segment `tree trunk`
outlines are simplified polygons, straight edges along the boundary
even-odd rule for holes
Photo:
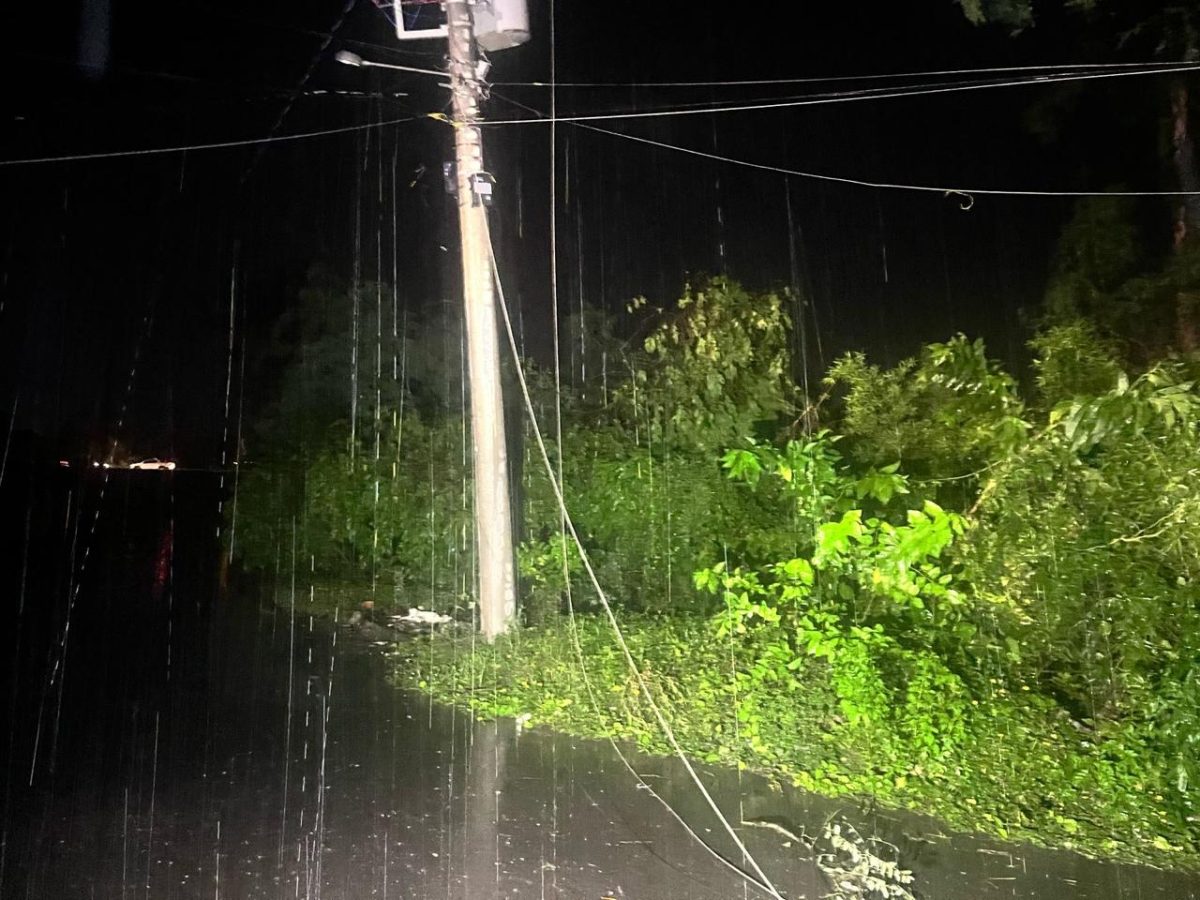
[[[1189,192],[1200,192],[1200,176],[1197,171],[1194,144],[1189,131],[1189,92],[1185,81],[1179,80],[1172,86],[1171,97],[1173,162],[1178,190]],[[1176,299],[1176,339],[1180,350],[1186,353],[1196,349],[1200,330],[1197,299],[1192,292],[1180,292]],[[1180,198],[1176,211],[1173,233],[1174,250],[1178,253],[1188,244],[1195,241],[1195,233],[1200,230],[1200,193]]]

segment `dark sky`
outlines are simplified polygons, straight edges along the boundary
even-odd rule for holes
[[[8,159],[175,146],[283,135],[417,116],[398,126],[264,145],[0,168],[0,393],[6,419],[16,403],[18,425],[61,443],[112,433],[127,398],[123,427],[141,456],[182,452],[201,465],[214,455],[223,415],[230,290],[236,289],[250,365],[315,263],[371,278],[395,239],[403,302],[418,310],[455,295],[453,222],[438,170],[451,151],[449,128],[423,115],[444,108],[448,97],[436,78],[339,66],[336,50],[422,67],[442,65],[440,43],[397,44],[383,12],[367,1],[148,4],[139,0],[20,4],[6,12],[0,157]],[[987,338],[994,356],[1019,362],[1027,313],[1036,313],[1056,235],[1071,207],[1067,200],[979,197],[968,212],[951,196],[829,184],[708,161],[564,125],[558,131],[560,302],[620,309],[636,293],[667,303],[689,275],[723,271],[759,288],[790,280],[788,195],[802,285],[813,300],[823,359],[856,347],[889,362],[959,330]],[[618,88],[562,88],[559,113],[654,109],[876,87],[882,82],[650,89],[644,82],[835,77],[976,67],[1091,62],[1119,58],[1072,16],[1046,11],[1035,29],[1018,37],[969,25],[954,2],[930,0],[867,10],[860,4],[723,5],[558,3],[556,52],[559,81],[618,82]],[[595,123],[605,128],[768,165],[865,180],[980,188],[1159,187],[1154,78],[1060,90],[1045,85],[801,108]],[[531,124],[489,127],[485,140],[501,196],[494,218],[509,295],[520,303],[530,352],[543,355],[549,342],[548,127]],[[493,55],[495,82],[549,79],[548,2],[531,0],[534,37],[528,46]],[[529,115],[509,101],[547,110],[545,88],[497,85],[485,113],[494,120]],[[1038,108],[1060,131],[1048,142],[1028,126]],[[394,162],[398,214],[394,235],[389,219]]]

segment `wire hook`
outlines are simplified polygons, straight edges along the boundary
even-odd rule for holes
[[[959,208],[964,211],[970,211],[973,207],[975,202],[975,198],[967,192],[952,189],[945,191],[944,197],[954,196],[960,198]]]

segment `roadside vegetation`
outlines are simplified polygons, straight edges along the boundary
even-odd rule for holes
[[[1116,858],[1183,867],[1200,866],[1200,396],[1197,357],[1175,341],[1180,303],[1200,287],[1194,254],[1140,269],[1135,254],[1098,253],[1120,223],[1085,209],[1068,230],[1027,373],[1005,372],[978,341],[958,335],[887,368],[856,352],[835,362],[811,398],[799,391],[788,293],[751,292],[724,278],[696,282],[665,310],[635,300],[619,324],[598,315],[567,326],[587,331],[588,370],[607,376],[562,387],[562,440],[555,436],[553,379],[531,366],[536,405],[554,456],[561,452],[567,506],[646,681],[689,754],[774,774],[824,794],[865,796],[935,814],[954,826]],[[346,359],[349,335],[329,326],[309,332],[282,373],[280,426],[240,485],[238,547],[244,566],[286,572],[293,552],[311,578],[354,578],[375,586],[379,604],[431,606],[469,620],[472,563],[458,355],[434,353],[447,323],[433,320],[383,348],[405,375],[382,386],[363,376],[353,429],[343,410],[318,408],[325,360]],[[396,680],[487,715],[518,715],[571,733],[631,740],[653,751],[666,746],[614,638],[576,548],[563,537],[558,506],[528,431],[518,435],[521,627],[492,647],[449,635],[397,648]],[[309,291],[309,308],[337,303],[329,285]]]

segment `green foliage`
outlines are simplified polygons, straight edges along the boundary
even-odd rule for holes
[[[694,608],[698,600],[691,584],[691,571],[730,554],[738,555],[770,541],[772,547],[786,546],[786,529],[766,535],[751,526],[778,513],[779,509],[768,500],[750,495],[720,477],[718,465],[708,456],[680,449],[631,447],[615,427],[574,428],[564,436],[564,479],[567,505],[592,562],[609,594],[628,609],[663,610]],[[531,548],[541,548],[557,538],[559,530],[558,506],[535,451],[528,442],[525,464],[525,540]],[[585,606],[595,601],[591,585],[572,569],[577,601]]]
[[[463,485],[468,459],[460,420],[444,420],[429,426],[413,413],[380,422],[378,432],[356,444],[356,453],[348,452],[349,436],[344,422],[331,427],[323,447],[305,462],[254,466],[244,473],[239,485],[238,555],[244,566],[272,571],[281,557],[285,569],[290,567],[293,529],[298,561],[322,577],[344,578],[356,572],[373,576],[414,602],[447,607],[458,602],[470,581],[470,548],[469,511]]]
[[[649,310],[643,300],[632,303],[643,349],[625,356],[626,378],[612,380],[612,395],[598,405],[594,385],[589,395],[582,387],[565,395],[563,447],[565,500],[605,588],[625,607],[637,610],[689,610],[704,602],[691,585],[691,572],[725,557],[766,551],[782,552],[794,542],[787,527],[763,529],[756,525],[775,519],[784,507],[779,496],[749,494],[721,478],[713,452],[760,430],[777,431],[780,415],[790,410],[787,311],[779,295],[750,293],[728,279],[713,279],[688,288],[670,311]],[[527,437],[524,464],[524,538],[534,555],[559,531],[559,510],[531,437]],[[543,605],[558,606],[553,597],[564,589],[549,578],[531,573],[528,587]],[[611,342],[612,326],[594,320],[586,345],[593,348]],[[590,602],[591,588],[575,572],[572,579],[583,604]],[[547,380],[535,372],[535,382],[547,390]]]
[[[1149,244],[1137,224],[1138,207],[1128,198],[1091,198],[1081,201],[1060,238],[1053,274],[1047,289],[1045,303],[1047,321],[1052,324],[1085,320],[1097,327],[1099,335],[1118,344],[1129,359],[1145,359],[1171,344],[1174,337],[1176,262],[1168,261],[1165,270],[1156,258],[1147,266]]]
[[[874,796],[884,805],[907,807],[940,818],[954,828],[1074,848],[1090,854],[1176,866],[1197,860],[1188,826],[1165,815],[1134,745],[1098,751],[1092,739],[1069,726],[1043,698],[997,689],[985,705],[969,698],[962,683],[929,655],[899,659],[908,666],[905,691],[892,695],[904,709],[891,711],[877,701],[882,674],[867,645],[857,642],[838,664],[842,695],[862,704],[860,720],[852,726],[823,661],[801,656],[799,666],[776,679],[771,645],[763,633],[713,640],[710,622],[698,618],[626,616],[622,624],[642,676],[685,750],[697,760],[749,767],[827,796]],[[528,716],[527,727],[543,726],[582,736],[628,740],[653,753],[671,752],[603,617],[582,616],[575,631],[563,621],[502,639],[491,647],[455,637],[436,636],[398,647],[393,661],[396,683],[487,716]],[[586,664],[586,682],[577,661],[576,639]],[[871,726],[872,719],[889,723],[885,729]]]
[[[246,457],[238,482],[238,517],[235,550],[246,568],[273,571],[290,562],[293,535],[298,559],[325,576],[341,577],[360,571],[404,579],[405,573],[435,571],[435,580],[444,581],[436,549],[431,564],[430,537],[420,554],[415,549],[420,522],[433,529],[461,514],[461,487],[448,487],[462,470],[453,462],[462,456],[461,428],[453,417],[445,416],[448,396],[459,396],[458,368],[445,365],[447,344],[458,348],[457,327],[436,315],[414,320],[408,334],[403,320],[394,320],[389,287],[373,283],[347,287],[321,268],[313,268],[294,308],[278,320],[263,356],[254,363],[257,379],[271,388],[248,430]],[[431,505],[445,507],[429,526]],[[430,501],[430,480],[437,482]]]
[[[757,682],[787,682],[808,657],[823,661],[843,718],[865,741],[897,746],[903,742],[922,759],[938,756],[962,730],[961,704],[945,703],[937,716],[921,708],[933,686],[959,683],[926,649],[937,644],[939,633],[957,622],[956,608],[964,602],[947,562],[947,550],[965,531],[961,517],[926,499],[920,508],[903,508],[895,501],[909,494],[906,480],[892,465],[857,477],[844,466],[830,434],[823,432],[804,442],[790,441],[782,451],[756,445],[726,454],[724,464],[730,477],[758,489],[766,476],[782,483],[795,500],[799,520],[809,523],[809,534],[801,544],[803,555],[753,571],[718,564],[695,573],[696,586],[722,598],[725,610],[715,621],[717,637],[752,634],[763,651],[749,671]]]
[[[352,456],[341,449],[331,448],[311,461],[305,472],[305,507],[310,521],[318,522],[339,569],[354,568],[366,572],[387,573],[395,583],[423,602],[429,597],[436,606],[456,601],[470,578],[470,540],[469,511],[463,485],[468,461],[461,420],[443,420],[429,427],[414,415],[379,426],[379,459],[365,447]]]
[[[672,311],[657,310],[656,321],[643,343],[644,354],[633,360],[631,378],[615,395],[625,423],[645,431],[648,444],[667,443],[680,448],[714,451],[737,437],[752,435],[791,408],[793,397],[789,383],[789,321],[786,299],[777,293],[753,294],[727,278],[716,278],[686,288]],[[644,299],[631,303],[631,311],[645,311]]]
[[[1092,325],[1084,319],[1074,319],[1049,327],[1032,339],[1029,344],[1035,354],[1034,367],[1040,400],[1045,404],[1051,405],[1065,399],[1104,393],[1116,384],[1123,373],[1115,360],[1116,352],[1104,343]]]
[[[1085,316],[1096,322],[1105,336],[1121,342],[1126,361],[1143,368],[1171,349],[1190,353],[1200,345],[1200,283],[1195,276],[1196,263],[1183,258],[1195,255],[1200,206],[1194,196],[1178,196],[1168,203],[1157,197],[1081,197],[1060,241],[1056,270],[1044,300],[1052,320]],[[1073,169],[1087,178],[1089,190],[1129,191],[1135,186],[1121,183],[1132,170],[1130,154],[1145,153],[1139,171],[1159,174],[1161,192],[1193,193],[1200,177],[1191,149],[1177,139],[1196,133],[1195,104],[1188,101],[1189,80],[1183,76],[1160,80],[1156,87],[1095,94],[1072,84],[1050,89],[1033,108],[1035,130],[1053,138],[1062,157],[1078,159]],[[1069,0],[1059,5],[1076,14],[1071,34],[1079,50],[1091,55],[1106,45],[1114,51],[1112,62],[1154,58],[1167,63],[1195,59],[1200,55],[1200,6],[1168,0],[1128,4],[1116,0]],[[967,19],[976,25],[996,22],[1015,33],[1033,25],[1049,4],[1041,0],[957,0]],[[1141,141],[1112,141],[1110,135],[1127,131],[1144,135]]]
[[[1143,369],[1169,353],[1193,351],[1197,344],[1197,323],[1200,319],[1200,245],[1190,242],[1166,256],[1166,241],[1148,239],[1136,223],[1140,211],[1129,202],[1111,198],[1095,198],[1081,203],[1061,238],[1055,268],[1046,293],[1045,304],[1047,325],[1070,325],[1085,319],[1098,337],[1099,345],[1117,349],[1119,364]]]
[[[718,279],[688,290],[668,314],[634,304],[641,350],[622,354],[614,323],[592,312],[578,320],[578,372],[621,358],[625,377],[568,384],[561,398],[564,497],[589,559],[625,621],[640,670],[689,751],[704,759],[754,765],[828,793],[869,792],[891,802],[922,805],[965,827],[1036,838],[1125,857],[1168,861],[1199,852],[1200,666],[1200,398],[1193,361],[1169,358],[1136,370],[1106,327],[1060,315],[1033,340],[1036,393],[1027,400],[980,343],[958,335],[888,369],[852,353],[828,372],[841,404],[822,432],[797,434],[792,425],[786,311],[779,299]],[[411,323],[427,351],[406,350],[407,388],[377,403],[371,367],[352,423],[345,391],[308,388],[337,370],[332,349],[347,350],[345,293],[329,287],[306,302],[333,317],[305,331],[298,359],[282,367],[281,440],[259,435],[260,463],[241,472],[237,548],[245,562],[265,569],[289,567],[292,555],[330,577],[369,573],[403,594],[445,608],[470,598],[472,537],[457,356],[427,350],[457,345],[456,331],[439,321]],[[530,434],[513,433],[519,478],[519,574],[525,631],[475,654],[452,641],[405,652],[402,679],[492,715],[528,712],[538,721],[580,732],[627,737],[654,751],[665,747],[645,699],[601,620],[587,617],[595,602],[573,542],[563,541],[559,507]],[[1100,298],[1154,282],[1121,254],[1117,246],[1064,250],[1062,270]],[[1153,288],[1175,298],[1190,283],[1196,258],[1181,253]],[[543,422],[558,406],[549,374],[528,367]],[[598,707],[575,665],[574,636],[581,642]],[[577,636],[563,620],[567,591],[581,617]]]
[[[1094,197],[1081,201],[1060,236],[1055,268],[1059,281],[1049,294],[1048,305],[1052,315],[1079,315],[1094,312],[1085,308],[1095,296],[1113,290],[1136,274],[1143,265],[1144,251],[1135,221],[1136,208],[1132,199],[1119,197],[1112,198]]]
[[[952,820],[1005,836],[1024,834],[1114,855],[1168,860],[1197,850],[1195,794],[1200,692],[1200,563],[1200,396],[1185,364],[1166,362],[1129,377],[1093,328],[1066,321],[1035,338],[1037,402],[1025,405],[1012,378],[987,360],[983,346],[958,337],[888,371],[849,356],[830,373],[846,390],[842,427],[775,444],[745,436],[724,452],[718,469],[674,446],[667,453],[621,451],[621,433],[599,429],[567,435],[567,482],[606,583],[650,585],[664,558],[645,549],[664,520],[649,512],[658,504],[700,511],[683,526],[704,540],[674,559],[695,558],[694,587],[719,603],[705,627],[688,618],[685,641],[671,633],[679,619],[629,621],[641,667],[697,754],[776,770],[821,791],[865,790],[897,802],[919,802]],[[584,621],[586,664],[600,666],[600,695],[624,698],[602,716],[603,728],[662,749],[651,720],[611,649],[601,649],[602,625]],[[564,698],[560,679],[506,686],[504,709],[543,710]],[[583,696],[575,694],[546,721],[593,734]],[[561,652],[556,665],[573,666],[553,621],[541,636],[523,636],[522,653]],[[436,662],[425,684],[444,700],[464,697]],[[648,580],[622,574],[621,566],[638,559]],[[561,560],[541,545],[543,565],[561,574]],[[721,647],[732,670],[718,677]],[[703,686],[687,679],[708,665]],[[718,552],[721,533],[737,540]]]
[[[1028,427],[1014,379],[987,358],[981,341],[970,341],[960,335],[946,343],[927,345],[918,358],[907,360],[887,372],[867,362],[861,353],[848,354],[833,365],[826,382],[845,389],[841,430],[850,439],[853,457],[863,462],[876,464],[899,460],[915,476],[936,479],[960,478],[1021,445]]]
[[[469,456],[462,431],[459,325],[438,315],[414,316],[398,342],[376,345],[376,332],[389,333],[387,313],[374,309],[379,285],[346,290],[318,271],[295,312],[280,323],[272,367],[280,371],[278,399],[264,411],[252,451],[263,463],[250,471],[242,486],[259,498],[244,519],[249,539],[240,550],[244,564],[270,570],[296,524],[299,557],[329,576],[356,571],[385,576],[425,600],[427,590],[446,603],[469,586],[470,541],[464,462]],[[721,478],[710,447],[728,445],[759,428],[775,429],[775,417],[788,409],[788,314],[777,294],[756,295],[723,278],[689,287],[668,315],[638,306],[643,349],[625,356],[624,379],[616,360],[622,356],[612,320],[591,309],[567,321],[564,348],[564,449],[567,502],[591,556],[614,597],[631,609],[677,609],[701,603],[691,584],[691,571],[732,553],[764,549],[764,539],[751,525],[774,514],[771,498],[752,497]],[[558,507],[532,436],[525,434],[520,462],[520,573],[526,621],[540,623],[560,609],[564,592]],[[552,378],[527,362],[535,402],[545,423],[556,410]],[[569,566],[569,579],[588,603],[577,560]],[[354,371],[358,382],[357,422],[349,421]],[[356,303],[372,327],[354,330],[352,313]],[[375,375],[381,357],[402,380]],[[775,532],[771,549],[786,547],[786,532]],[[583,370],[592,371],[592,381],[571,385]]]
[[[963,566],[991,606],[992,622],[980,620],[981,632],[990,632],[1002,650],[1003,668],[1013,682],[1049,692],[1071,713],[1119,744],[1150,734],[1141,751],[1146,766],[1173,773],[1174,790],[1163,789],[1177,815],[1194,815],[1193,794],[1176,786],[1195,782],[1194,732],[1187,733],[1197,714],[1195,686],[1183,669],[1192,665],[1200,645],[1197,580],[1200,555],[1200,499],[1195,488],[1200,459],[1197,425],[1200,397],[1193,382],[1181,380],[1178,366],[1162,365],[1131,381],[1124,377],[1102,394],[1065,400],[1048,413],[1044,427],[1019,456],[1000,466],[979,501],[977,532],[962,554]]]
[[[957,0],[965,16],[974,25],[994,24],[1006,27],[1015,34],[1033,25],[1035,20],[1034,0]],[[1099,0],[1067,0],[1066,7],[1089,13],[1098,5]]]
[[[581,561],[574,543],[565,532],[544,540],[528,540],[521,543],[517,549],[518,572],[526,589],[523,611],[526,624],[540,626],[552,620],[558,613],[571,581],[580,575]]]
[[[1033,15],[1032,0],[958,0],[965,16],[974,25],[993,23],[1005,26],[1014,31],[1019,31],[1033,24]]]

